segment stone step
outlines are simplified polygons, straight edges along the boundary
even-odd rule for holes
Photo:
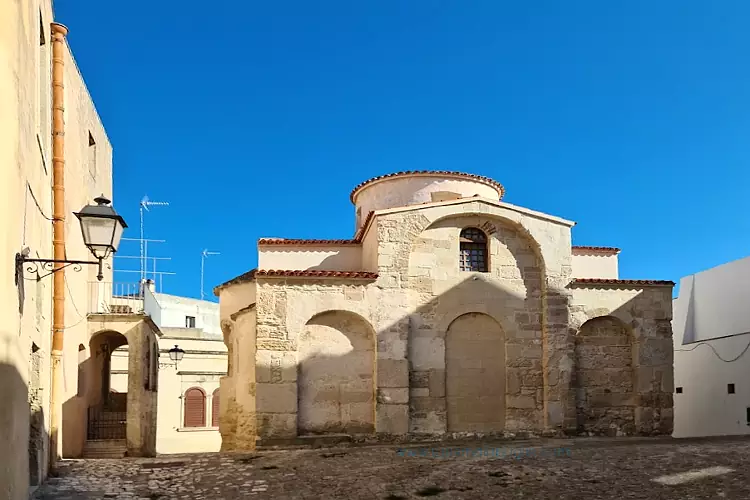
[[[258,449],[289,448],[299,447],[304,448],[324,448],[352,442],[352,436],[345,434],[327,434],[325,435],[317,435],[301,436],[286,438],[263,438],[256,441],[256,445]]]
[[[83,452],[83,458],[90,459],[118,458],[122,458],[126,456],[127,449],[126,440],[87,440]]]

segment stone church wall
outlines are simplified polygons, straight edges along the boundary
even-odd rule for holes
[[[415,434],[544,432],[550,430],[603,434],[668,433],[671,429],[671,287],[571,286],[570,223],[531,212],[477,202],[385,213],[375,218],[364,241],[373,242],[376,233],[378,278],[376,282],[354,280],[256,277],[254,316],[257,350],[251,358],[247,347],[232,357],[240,366],[245,359],[255,359],[253,370],[258,435],[263,438],[334,432],[393,435]],[[489,268],[487,273],[459,272],[459,233],[463,227],[479,227],[489,236]],[[247,377],[231,376],[221,386],[233,384],[236,395]]]

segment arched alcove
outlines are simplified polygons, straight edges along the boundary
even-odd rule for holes
[[[355,313],[339,310],[332,310],[316,315],[307,322],[299,338],[298,391],[298,431],[299,435],[310,434],[337,433],[358,434],[375,432],[375,334],[371,325],[363,318]]]
[[[577,427],[579,432],[602,434],[632,434],[635,430],[635,381],[633,357],[633,341],[631,329],[619,319],[612,316],[603,316],[588,320],[581,327],[576,335],[574,354],[575,364],[572,385],[575,395]]]
[[[446,333],[445,347],[447,428],[449,432],[484,432],[503,431],[505,424],[505,397],[506,393],[505,370],[505,340],[503,330],[495,320],[486,314],[478,313],[468,313],[460,316],[451,323]]]

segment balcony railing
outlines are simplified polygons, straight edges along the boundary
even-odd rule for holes
[[[124,283],[98,282],[89,282],[88,307],[87,314],[143,314],[144,308],[143,292],[140,283]]]

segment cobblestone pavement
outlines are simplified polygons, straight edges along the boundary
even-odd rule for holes
[[[61,462],[57,472],[34,496],[38,499],[240,499],[302,499],[325,498],[354,499],[406,499],[434,497],[439,500],[460,498],[503,499],[527,498],[542,499],[750,499],[750,440],[737,438],[718,440],[641,440],[591,439],[506,442],[441,443],[398,448],[394,446],[354,447],[259,452],[254,454],[212,454],[169,456],[146,459],[96,460],[73,460]]]

